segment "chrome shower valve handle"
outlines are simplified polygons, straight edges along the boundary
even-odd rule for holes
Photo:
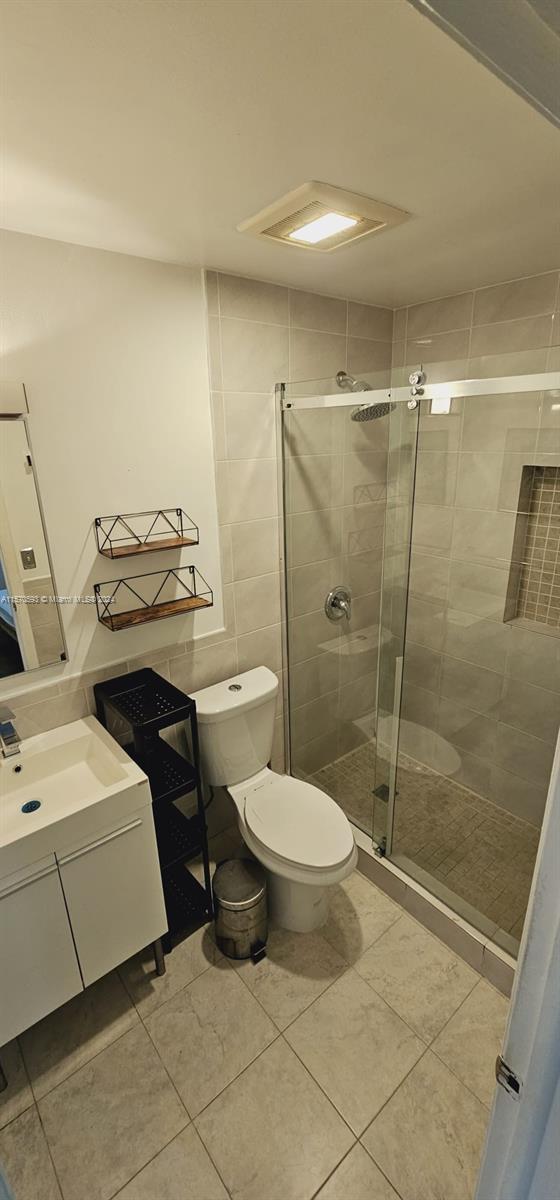
[[[350,591],[343,585],[338,585],[327,594],[324,607],[325,611],[328,618],[333,621],[337,621],[345,617],[350,621],[351,615],[351,608],[352,600]]]

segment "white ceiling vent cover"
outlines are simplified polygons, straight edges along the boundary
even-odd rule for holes
[[[326,184],[314,181],[302,185],[236,227],[238,231],[251,233],[259,237],[314,251],[329,252],[358,239],[404,222],[411,217],[409,213],[373,199]]]

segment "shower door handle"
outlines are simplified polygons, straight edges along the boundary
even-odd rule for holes
[[[337,621],[346,616],[347,620],[351,620],[351,608],[352,600],[350,591],[343,585],[338,585],[327,594],[324,607],[327,617],[333,621]]]

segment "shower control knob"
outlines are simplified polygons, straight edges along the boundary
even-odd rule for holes
[[[424,394],[424,390],[422,387],[412,386],[411,389],[411,397],[421,396]]]
[[[420,385],[425,382],[425,377],[424,372],[418,371],[416,372],[412,372],[409,377],[409,382],[411,386]]]
[[[345,616],[349,621],[351,617],[351,592],[343,585],[339,585],[330,591],[326,598],[324,607],[327,617],[333,621],[338,621]]]

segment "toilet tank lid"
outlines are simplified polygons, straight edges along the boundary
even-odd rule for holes
[[[279,685],[276,675],[265,666],[261,666],[190,694],[196,705],[198,723],[210,723],[236,716],[241,712],[256,707],[266,700],[271,698],[277,693]]]

